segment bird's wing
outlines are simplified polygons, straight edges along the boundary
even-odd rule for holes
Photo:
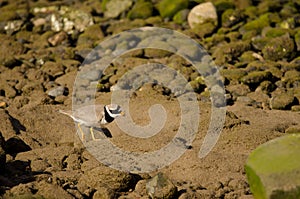
[[[88,105],[79,108],[73,111],[69,111],[59,110],[59,112],[69,116],[75,121],[90,126],[97,126],[101,120],[103,116],[103,110],[104,106],[102,105]]]

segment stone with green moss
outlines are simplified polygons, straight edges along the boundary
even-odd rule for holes
[[[239,57],[239,61],[242,62],[251,62],[256,60],[257,59],[253,56],[254,54],[254,52],[252,51],[246,51]]]
[[[162,0],[157,4],[157,8],[161,16],[161,17],[166,18],[171,18],[179,11],[187,8],[188,6],[189,1],[187,0]]]
[[[213,23],[209,22],[206,23],[197,25],[191,30],[200,37],[204,37],[212,34],[216,28],[216,27]]]
[[[227,79],[231,81],[238,81],[247,74],[245,70],[243,69],[224,69],[220,71],[221,75]]]
[[[299,159],[300,149],[300,134],[291,134],[270,141],[266,143],[261,145],[257,148],[249,155],[245,168],[246,173],[250,187],[251,191],[253,194],[254,198],[261,199],[279,199],[296,198],[300,198],[300,163]]]
[[[262,49],[263,57],[268,60],[271,60],[275,61],[283,59],[291,59],[294,57],[295,53],[294,48],[295,50],[295,47],[294,42],[292,38],[290,38],[289,34],[285,34],[285,35],[271,39]]]
[[[271,21],[272,22],[275,22],[279,20],[280,20],[278,14],[272,13],[267,13],[258,17],[257,19],[250,21],[240,28],[241,33],[244,33],[248,31],[255,31],[257,34],[261,32],[264,27],[270,26]]]
[[[270,38],[264,37],[256,37],[252,39],[251,42],[252,45],[255,50],[259,50],[260,51],[270,42]]]
[[[182,24],[186,22],[187,22],[187,18],[189,11],[188,9],[184,9],[180,11],[175,14],[173,18],[173,21],[178,24]]]
[[[234,25],[243,20],[244,17],[242,12],[239,10],[231,9],[229,9],[225,11],[222,15],[222,26],[225,27],[230,27]]]
[[[271,109],[286,110],[290,109],[293,104],[295,100],[295,98],[292,92],[284,92],[282,93],[276,94],[276,95],[272,97],[270,101],[270,105]]]
[[[235,4],[234,0],[217,0],[213,2],[215,3],[214,4],[218,13],[218,14],[222,14],[225,11],[229,9],[235,9]]]
[[[223,45],[218,46],[215,50],[212,55],[215,59],[215,63],[218,65],[222,65],[224,64],[232,61],[238,59],[239,56],[244,52],[250,50],[251,47],[250,42],[246,41],[236,41],[238,42],[233,42]]]
[[[282,36],[288,33],[289,34],[293,31],[283,28],[276,28],[266,27],[268,28],[264,28],[262,32],[262,35],[268,38],[274,38]]]
[[[272,77],[272,76],[271,72],[267,71],[254,71],[252,72],[251,72],[245,76],[241,78],[241,82],[248,85],[252,86],[259,85],[262,81],[266,80],[270,80]]]
[[[81,45],[86,47],[90,47],[92,48],[104,38],[104,34],[101,29],[99,25],[100,24],[97,24],[87,27],[85,31],[78,37],[77,46],[81,46]]]
[[[115,18],[119,16],[125,12],[128,11],[131,6],[132,6],[133,2],[132,0],[110,0],[106,2],[105,3],[105,9],[104,16],[110,18]]]
[[[253,19],[257,18],[258,14],[258,10],[256,6],[250,6],[246,8],[244,12],[244,13],[248,18]]]
[[[128,13],[127,17],[130,19],[134,19],[138,18],[145,19],[151,16],[152,16],[153,8],[153,6],[151,2],[146,0],[138,0],[134,5],[130,11]]]

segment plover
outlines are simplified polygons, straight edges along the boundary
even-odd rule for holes
[[[124,116],[124,113],[119,105],[115,104],[111,104],[107,105],[90,105],[84,106],[79,108],[74,111],[71,111],[59,110],[60,113],[67,115],[73,119],[77,124],[79,129],[81,132],[82,140],[84,140],[84,134],[80,125],[83,125],[90,128],[91,135],[93,140],[96,140],[94,135],[93,128],[98,127],[104,127],[105,125],[114,121],[114,119],[120,116]]]

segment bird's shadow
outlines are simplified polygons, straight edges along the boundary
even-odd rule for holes
[[[108,138],[112,138],[112,135],[110,131],[108,130],[110,129],[105,128],[101,127],[103,128],[98,127],[94,127],[92,128],[96,131],[98,131],[102,133]]]

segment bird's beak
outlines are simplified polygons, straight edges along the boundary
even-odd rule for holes
[[[125,112],[122,111],[120,114],[121,116],[125,116]]]

